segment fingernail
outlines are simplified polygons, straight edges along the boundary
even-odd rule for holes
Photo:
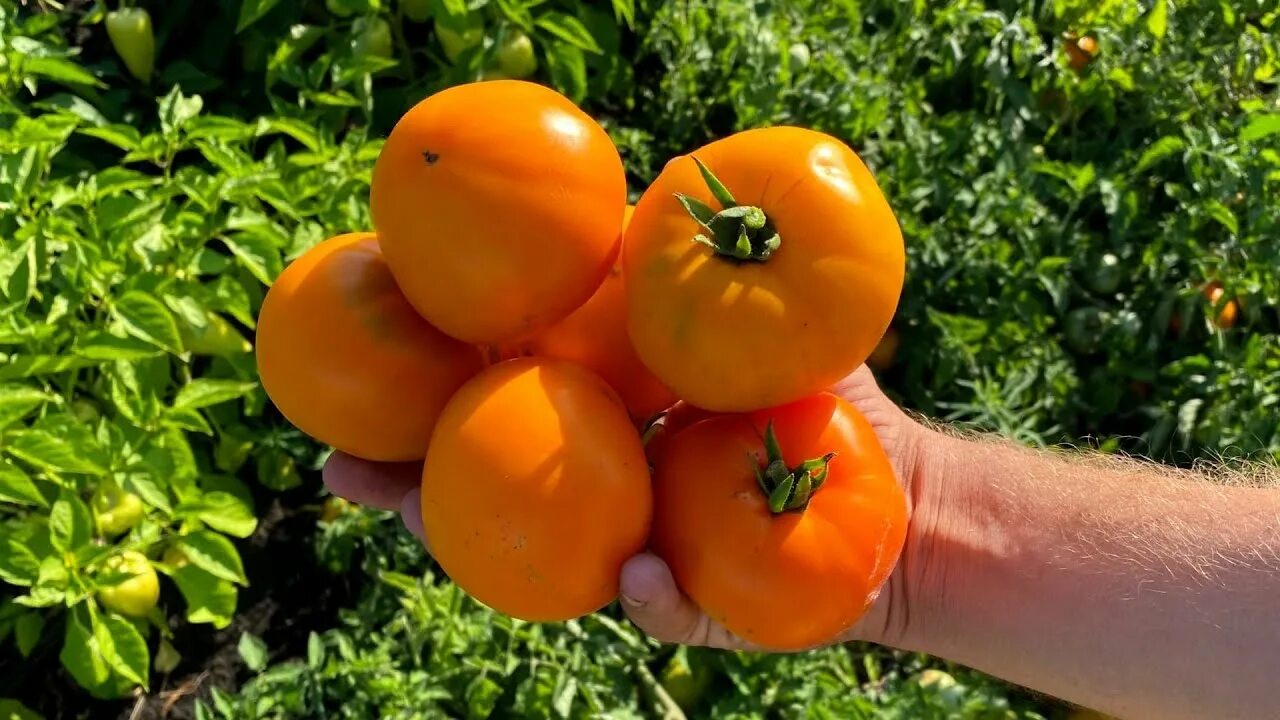
[[[625,594],[620,594],[620,599],[622,602],[632,608],[640,608],[646,604]]]

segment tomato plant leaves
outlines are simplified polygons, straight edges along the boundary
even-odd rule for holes
[[[150,655],[144,638],[135,626],[124,618],[112,613],[107,613],[101,616],[100,621],[95,630],[103,656],[109,667],[126,680],[146,688],[149,684]]]
[[[64,488],[52,508],[49,519],[50,541],[54,549],[61,551],[73,551],[89,543],[92,538],[92,518],[88,506],[73,492]]]
[[[572,100],[579,102],[585,97],[587,90],[586,62],[582,50],[575,46],[566,42],[556,42],[549,45],[547,49],[548,66],[554,82],[563,89],[564,94]]]
[[[1184,149],[1186,142],[1177,136],[1164,136],[1155,141],[1144,151],[1134,169],[1133,173],[1140,173],[1148,169],[1161,160]]]
[[[85,454],[86,449],[82,434],[77,433],[75,437],[58,436],[43,430],[25,430],[11,433],[6,444],[2,449],[12,456],[24,461],[33,466],[47,471],[99,475],[106,473],[106,468],[94,458]]]
[[[210,624],[219,629],[227,627],[230,623],[235,610],[237,599],[237,589],[233,583],[210,573],[196,565],[189,564],[170,570],[169,575],[177,586],[186,603],[186,617],[189,622]]]
[[[241,33],[265,15],[277,4],[279,0],[241,0],[239,14],[235,29],[236,33]]]
[[[10,584],[22,587],[30,587],[36,582],[39,573],[40,561],[35,552],[24,539],[0,527],[0,578]]]
[[[22,418],[50,399],[49,395],[42,390],[24,385],[0,385],[0,430]]]
[[[14,632],[17,648],[22,657],[28,657],[38,642],[45,624],[44,617],[38,610],[24,613],[18,617],[14,624]]]
[[[178,545],[193,563],[216,577],[243,585],[247,584],[241,559],[233,544],[223,536],[209,531],[198,531],[181,537]]]
[[[206,407],[238,398],[243,396],[257,387],[257,383],[231,380],[200,378],[192,381],[180,389],[172,404],[175,409],[196,409]]]
[[[1239,140],[1243,143],[1252,143],[1256,141],[1275,134],[1280,134],[1280,113],[1264,113],[1254,115],[1246,125],[1239,131]]]
[[[31,478],[21,469],[4,459],[0,457],[0,502],[6,502],[14,504],[41,507],[48,507],[49,503]]]
[[[535,25],[556,37],[585,52],[598,54],[603,52],[599,45],[582,22],[575,17],[562,12],[552,11],[540,15],[535,21]]]
[[[114,301],[112,305],[113,313],[129,333],[174,354],[182,352],[182,343],[177,324],[171,312],[158,300],[152,296],[139,291],[129,291]]]
[[[269,238],[257,233],[243,232],[230,236],[225,236],[221,239],[240,263],[257,279],[265,285],[269,286],[284,268],[279,249]]]
[[[80,684],[86,688],[95,689],[106,683],[110,675],[110,667],[103,656],[96,633],[92,632],[89,611],[83,606],[78,606],[71,609],[66,618],[63,646],[59,656],[63,665]]]

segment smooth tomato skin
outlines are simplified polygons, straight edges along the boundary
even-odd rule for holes
[[[761,207],[781,236],[781,247],[764,262],[735,262],[718,256],[713,250],[691,239],[702,231],[674,196],[678,191],[719,208],[689,155],[672,159],[638,202],[621,251],[628,302],[628,330],[641,361],[682,399],[712,411],[737,412],[781,405],[829,387],[864,363],[889,325],[897,306],[905,274],[905,251],[898,222],[870,172],[850,148],[828,135],[792,126],[743,131],[707,145],[693,153],[715,173],[740,204]]]
[[[570,314],[601,284],[616,258],[627,191],[623,167],[616,147],[602,127],[561,94],[540,85],[518,80],[492,80],[451,87],[430,96],[410,109],[394,127],[374,165],[370,205],[379,241],[397,281],[415,308],[431,323],[453,337],[476,344],[501,344],[527,339]]]
[[[257,322],[257,362],[264,390],[288,421],[311,437],[354,456],[373,461],[421,461],[437,417],[454,390],[481,369],[484,360],[478,349],[447,336],[418,316],[397,287],[372,233],[351,233],[330,238],[307,251],[284,270],[266,294]]]
[[[649,546],[667,562],[679,587],[707,614],[744,639],[770,650],[793,652],[833,641],[863,616],[895,566],[905,540],[908,506],[890,463],[867,420],[842,398],[824,392],[775,409],[745,414],[722,415],[695,423],[675,435],[654,470],[654,524]],[[788,466],[835,451],[827,479],[803,511],[773,515],[745,457],[766,458],[763,436],[770,417]]]
[[[576,364],[548,358],[523,357],[492,365],[460,389],[440,417],[427,455],[422,478],[422,514],[427,546],[450,578],[474,598],[500,612],[527,621],[559,621],[580,617],[604,606],[617,596],[619,572],[624,561],[644,548],[652,514],[652,493],[640,438],[617,395],[596,375]]]
[[[116,585],[101,588],[97,594],[99,602],[106,608],[122,615],[138,618],[146,616],[157,604],[159,597],[159,587],[158,576],[147,557],[135,551],[127,551],[108,560],[104,567],[107,572],[129,573],[133,576]]]
[[[656,414],[672,406],[677,400],[673,392],[655,378],[637,356],[626,330],[626,297],[620,270],[616,264],[586,303],[538,337],[531,345],[534,354],[576,362],[599,375],[619,394],[635,422],[643,423]],[[624,217],[624,228],[634,208],[627,205]]]

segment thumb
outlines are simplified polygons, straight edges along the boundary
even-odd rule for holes
[[[654,554],[642,553],[629,559],[622,568],[620,583],[620,604],[630,619],[643,631],[660,642],[685,644],[691,642],[700,625],[705,621],[699,609],[680,592],[665,562]]]

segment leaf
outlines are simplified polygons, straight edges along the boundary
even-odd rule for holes
[[[182,352],[182,343],[177,324],[171,312],[158,300],[152,296],[139,291],[129,291],[114,301],[111,308],[115,316],[131,334],[175,354]]]
[[[239,16],[237,21],[236,30],[237,34],[249,27],[267,13],[277,4],[279,0],[241,0]]]
[[[1254,115],[1248,124],[1239,131],[1239,140],[1243,143],[1250,143],[1268,136],[1280,133],[1280,113],[1266,113]]]
[[[110,674],[110,669],[102,655],[98,640],[89,629],[90,622],[86,606],[82,604],[74,608],[66,616],[64,640],[59,657],[63,665],[80,685],[87,688],[95,688],[106,682]]]
[[[92,541],[93,526],[89,508],[76,494],[64,487],[50,513],[49,519],[50,541],[54,548],[64,552],[77,550]]]
[[[0,390],[0,430],[22,418],[45,402],[49,400],[50,396],[42,390],[24,385],[1,385]]]
[[[257,383],[231,380],[199,378],[181,388],[174,400],[173,407],[179,409],[195,409],[202,408],[239,398],[243,396],[257,387]]]
[[[629,27],[634,26],[635,4],[634,0],[612,0],[612,4],[616,18]]]
[[[237,646],[239,654],[251,671],[260,672],[266,667],[268,660],[268,650],[264,641],[251,633],[243,632]]]
[[[1141,173],[1162,159],[1180,151],[1185,147],[1185,141],[1175,136],[1164,136],[1152,143],[1143,153],[1134,169],[1134,173]]]
[[[28,355],[24,356],[11,356],[4,365],[0,365],[0,380],[6,380],[56,374],[99,364],[101,361],[71,356]]]
[[[1205,205],[1205,209],[1210,218],[1216,221],[1232,234],[1235,235],[1239,234],[1239,227],[1237,219],[1230,209],[1220,202],[1216,200],[1210,200]]]
[[[12,456],[20,459],[34,466],[47,471],[99,475],[106,474],[106,469],[92,458],[70,438],[56,436],[43,430],[27,430],[12,433],[8,439],[8,443],[1,448]]]
[[[1158,39],[1163,38],[1166,33],[1167,27],[1167,21],[1168,5],[1167,0],[1156,0],[1146,19],[1146,26],[1149,32]]]
[[[19,616],[14,626],[14,631],[17,647],[20,653],[24,658],[29,656],[31,651],[38,642],[45,623],[43,616],[39,610],[25,612]],[[5,717],[0,714],[0,718]]]
[[[149,680],[150,655],[144,638],[135,626],[127,620],[112,613],[101,615],[101,622],[96,629],[99,643],[106,663],[122,677],[137,685],[147,688]]]
[[[81,134],[99,139],[109,143],[125,151],[131,151],[137,149],[141,142],[141,134],[134,126],[121,124],[113,124],[108,126],[84,128],[78,129]]]
[[[279,249],[268,239],[262,235],[251,233],[237,233],[236,235],[223,237],[222,240],[237,259],[252,275],[265,285],[269,286],[284,268]]]
[[[76,351],[80,356],[96,360],[134,360],[155,357],[163,353],[152,344],[135,337],[117,335],[108,331],[94,331],[87,334],[78,344]]]
[[[252,507],[241,498],[227,492],[213,491],[205,494],[200,500],[188,507],[179,507],[179,513],[185,512],[197,517],[208,526],[234,537],[245,538],[251,536],[257,526],[257,519],[254,514]]]
[[[575,17],[562,12],[552,11],[542,15],[535,21],[535,25],[562,40],[583,51],[598,54],[603,52],[599,45],[582,22]]]
[[[71,61],[56,57],[38,57],[26,59],[22,66],[22,70],[28,73],[42,77],[64,85],[77,86],[106,87],[106,85],[83,67]]]
[[[171,136],[185,127],[188,121],[198,116],[203,107],[203,99],[198,95],[187,96],[180,91],[179,86],[174,85],[168,93],[160,99],[158,107],[162,130],[164,136]]]
[[[587,93],[586,63],[582,50],[568,43],[556,42],[547,46],[546,55],[553,85],[574,102],[581,102]]]
[[[36,582],[39,574],[40,560],[28,544],[21,539],[7,532],[0,532],[0,578],[10,584],[22,587],[30,587]]]
[[[243,585],[247,584],[241,559],[233,544],[223,536],[210,531],[198,531],[184,536],[180,539],[179,546],[186,554],[192,563],[217,577]]]
[[[0,502],[8,502],[13,504],[44,507],[48,507],[48,501],[26,473],[6,460],[0,459]]]
[[[121,482],[123,488],[136,494],[144,500],[148,505],[158,508],[167,514],[172,514],[173,510],[169,497],[159,482],[153,477],[146,473],[130,473],[122,477]]]
[[[211,624],[216,629],[222,629],[229,625],[234,615],[237,602],[237,589],[231,582],[216,577],[195,565],[187,565],[171,571],[170,576],[183,596],[187,607],[186,618],[190,623]]]

